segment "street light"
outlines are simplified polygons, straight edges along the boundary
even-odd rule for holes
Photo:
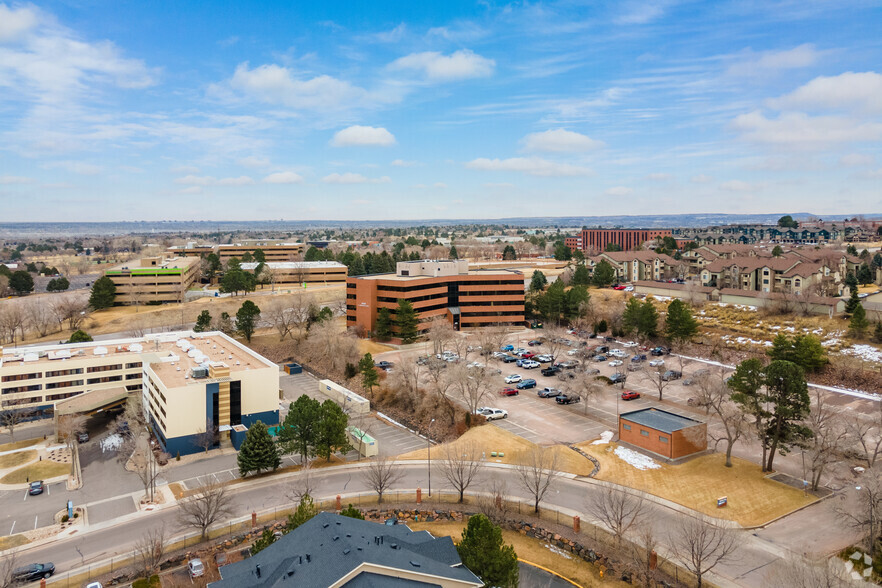
[[[428,496],[431,496],[431,443],[430,438],[427,433],[426,439],[427,438],[428,465]],[[430,427],[431,429],[431,424],[435,422],[434,417],[430,422]]]

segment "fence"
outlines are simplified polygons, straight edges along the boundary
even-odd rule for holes
[[[459,503],[459,494],[452,492],[435,492],[430,496],[423,491],[420,503],[415,502],[418,496],[416,490],[397,490],[384,493],[382,503],[378,502],[376,492],[359,492],[340,495],[342,507],[350,504],[361,507],[369,506],[403,511],[424,510],[438,510],[438,506],[446,506],[448,510],[480,512],[480,501],[489,497],[488,493],[467,493],[463,503]],[[170,555],[204,543],[253,531],[263,526],[285,518],[296,510],[296,506],[285,508],[273,508],[246,515],[210,528],[204,541],[199,531],[179,535],[164,542],[166,553]],[[85,565],[63,575],[55,575],[47,581],[47,585],[57,588],[78,588],[87,582],[132,566],[138,563],[138,550],[128,552]],[[505,499],[504,504],[510,516],[519,515],[534,517],[544,521],[573,528],[575,515],[581,517],[583,513],[569,509],[540,507],[539,513],[535,514],[532,502],[521,500]],[[617,550],[614,537],[610,532],[588,521],[581,520],[578,531],[573,531],[579,536],[589,538],[604,549]],[[659,554],[657,568],[679,584],[694,585],[696,581],[694,575]],[[336,510],[337,499],[315,500],[317,510],[328,511]],[[714,587],[705,577],[702,585]],[[461,508],[448,508],[456,504]],[[461,506],[472,507],[465,510]]]

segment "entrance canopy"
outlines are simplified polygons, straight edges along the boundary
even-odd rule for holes
[[[111,388],[89,391],[74,397],[57,402],[55,408],[56,417],[73,414],[83,414],[90,415],[124,405],[131,394],[124,386]]]

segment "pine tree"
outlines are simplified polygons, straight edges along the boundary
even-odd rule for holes
[[[658,313],[651,301],[645,300],[641,306],[639,315],[638,330],[639,333],[647,337],[654,337],[657,335],[658,325]]]
[[[860,304],[857,285],[853,286],[855,287],[851,287],[851,291],[849,300],[845,302],[844,311],[847,316],[852,315]]]
[[[637,298],[632,297],[627,300],[626,306],[622,314],[622,327],[625,333],[629,334],[637,330],[639,325],[639,317],[642,304]]]
[[[106,276],[103,276],[93,283],[89,300],[89,304],[93,309],[98,310],[113,306],[116,294],[116,287],[112,280]]]
[[[316,427],[316,435],[315,446],[317,455],[329,461],[332,454],[339,451],[345,453],[351,449],[348,439],[346,428],[348,423],[348,418],[339,405],[329,399],[321,404],[320,419]]]
[[[873,340],[876,343],[882,343],[882,322],[876,322],[874,331]]]
[[[594,284],[599,287],[604,287],[613,284],[616,280],[616,274],[614,269],[610,263],[607,260],[603,259],[594,267],[593,280]]]
[[[246,339],[250,343],[252,335],[256,329],[258,320],[260,315],[260,308],[250,300],[246,300],[239,309],[236,314],[236,325],[237,329]]]
[[[413,343],[418,337],[418,319],[415,311],[411,303],[405,299],[400,299],[396,315],[395,324],[398,330],[398,334],[403,344]]]
[[[379,308],[374,333],[376,339],[380,341],[388,341],[392,335],[392,320],[390,311],[386,308]]]
[[[202,310],[198,316],[194,328],[194,332],[204,332],[210,330],[212,319],[209,310]]]
[[[865,334],[866,330],[869,326],[869,322],[866,317],[866,313],[861,303],[858,303],[854,309],[849,324],[849,328],[851,335],[855,338],[862,338]]]
[[[479,514],[469,518],[468,524],[462,535],[462,540],[456,547],[464,565],[481,579],[485,586],[491,586],[505,588],[516,588],[519,582],[518,563],[517,556],[512,546],[504,544],[500,527],[493,524],[485,515]]]
[[[290,404],[288,413],[278,430],[277,439],[280,451],[284,454],[298,453],[303,461],[315,454],[316,439],[317,435],[316,428],[321,416],[321,405],[319,401],[311,398],[303,393],[296,401]]]
[[[586,266],[582,264],[578,264],[575,269],[572,276],[571,283],[573,285],[584,285],[586,286],[590,284],[591,280],[590,274]]]
[[[242,478],[252,472],[259,473],[263,470],[275,470],[280,466],[281,462],[278,450],[266,426],[259,420],[250,427],[238,453],[237,460],[239,470]]]
[[[257,539],[250,549],[250,553],[252,557],[276,541],[276,537],[272,527],[268,527],[263,530],[261,537]]]
[[[517,256],[516,252],[512,245],[506,245],[503,251],[503,260],[516,260]]]
[[[362,386],[367,389],[370,396],[372,397],[372,388],[377,385],[379,381],[379,376],[375,367],[371,353],[366,353],[359,361],[358,366],[358,370],[362,377]]]
[[[361,520],[365,520],[365,518],[361,511],[355,507],[350,503],[347,508],[341,510],[340,515]]]
[[[690,340],[698,333],[699,327],[698,321],[693,317],[690,309],[681,299],[674,299],[669,303],[666,314],[665,335],[673,344],[681,344]]]
[[[449,255],[450,259],[458,259],[458,252],[455,246],[452,243],[449,251]]]
[[[542,291],[547,284],[547,279],[543,272],[535,270],[532,275],[530,286],[529,288],[531,292],[537,292]]]
[[[318,510],[315,506],[313,500],[308,494],[304,494],[301,498],[298,506],[296,510],[293,514],[288,515],[288,519],[285,530],[285,533],[292,531],[305,523],[318,514]]]
[[[856,276],[858,282],[863,285],[867,285],[873,283],[873,275],[868,264],[864,263],[859,266]]]
[[[81,330],[78,330],[72,333],[68,343],[92,342],[93,338],[87,333]]]

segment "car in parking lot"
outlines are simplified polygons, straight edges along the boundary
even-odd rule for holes
[[[561,394],[555,397],[555,402],[559,404],[570,404],[577,403],[581,400],[579,395],[571,394]]]
[[[523,389],[535,388],[537,384],[535,379],[526,379],[516,384],[516,388],[520,390]]]
[[[576,355],[582,352],[580,349],[572,349],[568,351],[567,350],[567,355],[572,356]]]
[[[506,357],[510,357],[505,353],[500,351],[496,351],[492,353],[492,357],[498,359],[502,359]]]
[[[597,347],[596,351],[599,353],[603,354],[604,353],[608,353],[610,349],[608,345],[602,345]]]
[[[586,374],[591,375],[595,375],[600,373],[600,370],[596,368],[587,368],[585,371]]]
[[[575,369],[580,363],[576,360],[568,360],[563,362],[560,362],[556,365],[564,369]]]
[[[665,381],[671,381],[679,379],[682,377],[682,373],[678,371],[674,370],[668,370],[662,374],[661,378]]]
[[[623,365],[623,361],[617,359],[612,361],[611,361],[607,364],[612,367],[617,367]]]
[[[543,341],[542,340],[534,339],[536,340],[532,340],[528,341],[528,346],[533,346],[542,345]]]
[[[518,358],[514,356],[510,355],[505,355],[505,356],[501,358],[504,364],[505,363],[510,363],[517,362]]]
[[[629,390],[626,390],[621,393],[621,400],[628,401],[638,399],[642,396],[637,392]]]
[[[664,347],[659,346],[650,350],[651,355],[656,356],[660,356],[664,355],[668,352],[667,351]]]
[[[618,291],[623,291],[627,288],[625,287],[627,286],[619,284],[621,285],[616,285],[611,288]]]
[[[553,388],[549,387],[545,387],[537,392],[537,394],[540,398],[544,398],[555,397],[561,394],[560,390]]]
[[[553,376],[563,370],[556,366],[548,366],[550,367],[543,368],[540,373],[544,376],[548,377]]]
[[[476,361],[472,362],[471,362],[466,366],[468,369],[473,368],[482,368],[482,369],[486,367],[486,365],[480,362]]]
[[[80,444],[88,442],[90,438],[88,432],[82,431],[77,433],[77,440]]]
[[[386,361],[384,360],[385,361],[376,362],[374,363],[374,367],[384,370],[387,370],[395,366],[393,362]]]
[[[510,344],[505,344],[507,345],[502,345],[500,348],[501,351],[506,352],[512,351],[514,350],[514,346]]]
[[[188,572],[191,578],[200,577],[205,574],[205,567],[200,558],[195,558],[188,561]]]
[[[607,354],[618,358],[622,358],[627,357],[628,354],[622,350],[618,349],[611,349]]]
[[[652,367],[661,367],[665,365],[665,364],[664,360],[660,359],[654,359],[649,362],[649,366]]]
[[[602,362],[607,361],[607,357],[604,355],[597,355],[592,359],[597,362]]]
[[[515,356],[522,358],[528,353],[529,353],[526,349],[520,348],[519,348],[512,352]]]
[[[533,369],[538,368],[542,365],[537,361],[531,360],[527,360],[522,363],[521,366],[524,369]]]
[[[37,481],[29,482],[28,493],[31,496],[39,495],[43,493],[45,488],[45,483],[41,480]]]
[[[542,363],[547,363],[551,362],[554,358],[550,355],[546,354],[541,354],[533,358],[534,360],[539,362]]]
[[[520,374],[511,374],[505,378],[505,383],[508,384],[512,384],[516,383],[521,382],[523,378]]]
[[[26,583],[42,579],[49,579],[55,572],[55,564],[51,563],[40,563],[19,567],[14,569],[11,574],[11,578],[14,583]]]
[[[611,384],[616,384],[625,382],[628,376],[624,373],[618,372],[611,375],[609,379]]]
[[[628,348],[637,347],[638,343],[632,341],[628,341],[628,342],[621,343],[623,347]]]
[[[630,361],[633,363],[639,363],[643,361],[647,360],[647,356],[644,354],[637,354],[632,357]]]
[[[507,418],[508,414],[506,410],[495,408],[482,408],[484,409],[479,409],[479,413],[483,416],[488,420],[494,420],[503,419]]]
[[[500,391],[500,395],[505,396],[516,396],[520,393],[516,389],[509,387],[505,387]]]

